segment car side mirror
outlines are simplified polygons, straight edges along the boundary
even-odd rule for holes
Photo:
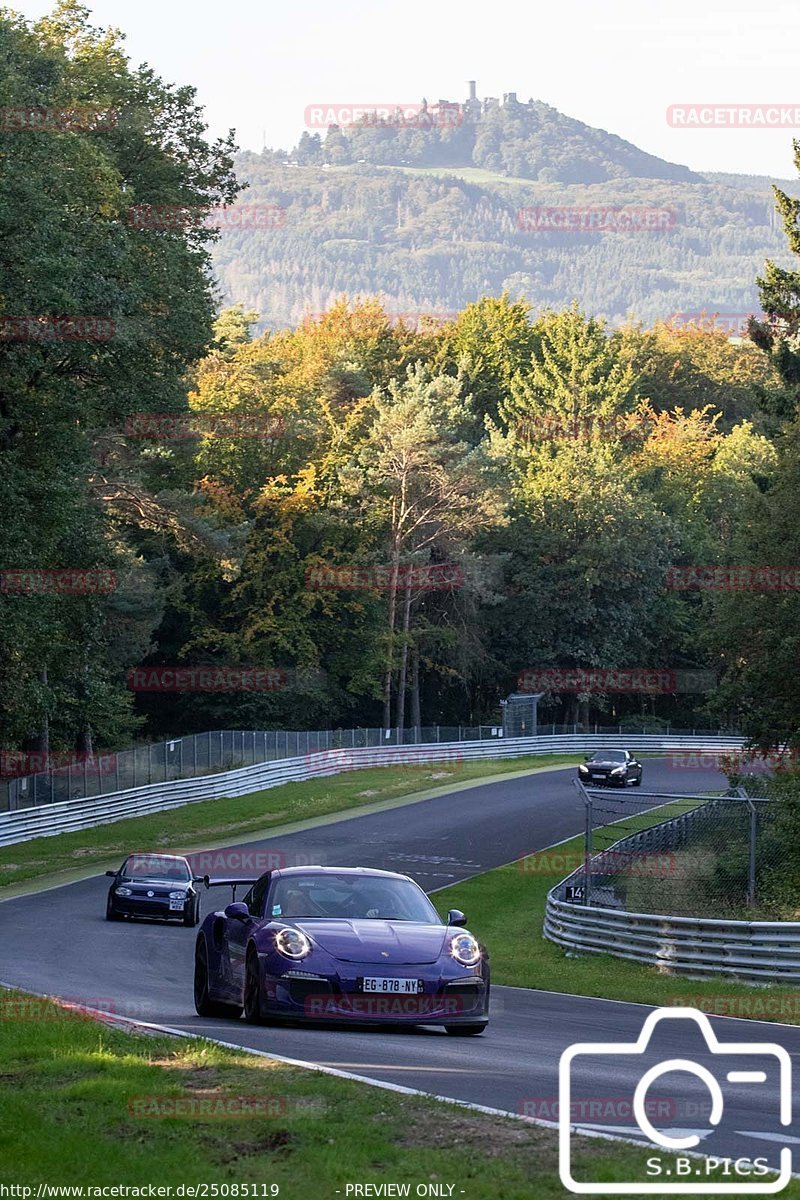
[[[108,870],[105,872],[105,876],[115,878],[117,874],[117,872],[112,870]]]
[[[228,919],[244,922],[249,920],[251,915],[247,906],[242,902],[235,902],[228,905],[224,910],[224,914]]]
[[[207,876],[192,876],[192,883],[204,883]]]
[[[468,920],[462,911],[455,909],[448,910],[447,922],[449,926],[465,926]]]

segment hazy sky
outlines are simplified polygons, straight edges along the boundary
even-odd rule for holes
[[[214,4],[202,0],[86,0],[98,25],[122,28],[133,62],[148,61],[166,80],[195,85],[213,134],[235,126],[243,148],[293,146],[304,128],[304,109],[311,104],[406,104],[422,98],[464,99],[467,79],[477,79],[479,97],[515,90],[520,100],[540,99],[585,122],[616,133],[651,153],[696,168],[793,177],[792,142],[798,130],[672,129],[666,123],[667,106],[680,103],[795,105],[799,109],[800,4],[790,0],[662,0],[480,0],[301,0],[279,4],[272,0],[243,0]],[[46,0],[4,0],[9,6],[34,19],[52,8]]]

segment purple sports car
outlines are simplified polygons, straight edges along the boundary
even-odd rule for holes
[[[205,918],[197,936],[194,983],[195,1008],[201,1016],[227,1016],[255,1023],[285,1019],[358,1023],[443,1025],[448,1034],[466,1036],[482,1033],[488,1021],[489,965],[485,948],[463,927],[467,918],[457,910],[451,910],[444,925],[422,889],[407,876],[369,868],[295,867],[269,871],[256,880],[206,880],[206,886],[233,886],[234,902]],[[235,902],[235,887],[251,884],[242,902]]]

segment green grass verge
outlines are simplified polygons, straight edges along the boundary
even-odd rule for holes
[[[269,1196],[273,1184],[282,1200],[345,1197],[346,1184],[411,1184],[451,1184],[456,1200],[547,1199],[567,1196],[558,1178],[556,1131],[466,1110],[421,1097],[405,1096],[218,1047],[203,1041],[132,1035],[18,993],[3,993],[0,1027],[0,1183],[30,1186],[35,1197],[38,1184],[108,1186],[251,1185],[247,1195]],[[575,1177],[613,1181],[645,1178],[645,1160],[653,1150],[593,1139],[575,1138]],[[781,1194],[793,1200],[800,1198],[800,1185],[794,1182]]]
[[[185,851],[243,842],[286,825],[391,801],[436,789],[447,790],[470,781],[539,768],[568,765],[582,761],[579,755],[540,755],[514,759],[367,768],[303,782],[290,783],[238,797],[197,802],[169,811],[131,818],[87,830],[41,838],[0,849],[0,888],[60,872],[86,873],[87,866],[117,864],[130,850]]]
[[[787,985],[757,986],[721,979],[690,979],[606,954],[569,954],[542,936],[547,892],[582,862],[583,838],[575,838],[549,851],[543,851],[436,892],[432,897],[441,913],[455,907],[466,912],[470,930],[486,942],[491,958],[493,983],[662,1006],[681,1005],[697,1007],[710,1013],[800,1024],[800,990]],[[626,833],[636,824],[642,826],[671,816],[673,805],[654,815],[644,814],[625,823]]]

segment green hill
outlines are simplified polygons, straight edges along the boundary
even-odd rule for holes
[[[324,135],[305,133],[294,151],[241,155],[238,174],[250,184],[242,203],[280,205],[284,218],[279,228],[225,229],[215,252],[216,268],[225,302],[240,302],[257,311],[264,327],[298,323],[305,314],[323,311],[339,296],[380,295],[391,312],[448,314],[487,293],[525,296],[535,308],[561,307],[576,299],[589,311],[616,323],[630,316],[648,323],[675,313],[744,313],[758,309],[755,280],[767,257],[789,264],[769,181],[759,176],[712,174],[704,176],[642,152],[628,142],[574,120],[539,102],[518,103],[512,93],[498,102],[467,101],[456,123],[436,124],[436,106],[407,122],[399,116],[331,129]],[[620,209],[655,215],[653,227],[621,228],[608,220]],[[542,228],[540,209],[553,209]]]

